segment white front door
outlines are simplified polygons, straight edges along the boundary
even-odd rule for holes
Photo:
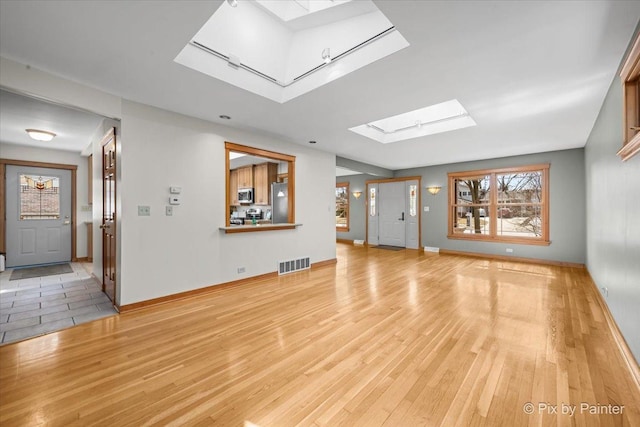
[[[13,267],[71,261],[71,229],[72,225],[71,198],[71,170],[7,165],[6,170],[6,228],[7,232],[6,251],[6,267]]]
[[[380,183],[378,188],[379,194],[378,200],[379,208],[379,244],[382,245],[405,247],[406,238],[405,221],[406,211],[405,182],[401,181],[400,182]]]

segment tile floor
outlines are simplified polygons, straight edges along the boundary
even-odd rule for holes
[[[81,263],[70,263],[73,269],[72,273],[9,281],[13,269],[7,269],[0,274],[0,343],[4,344],[18,341],[52,332],[86,322],[113,315],[117,313],[109,299],[101,290],[101,286],[88,272]]]

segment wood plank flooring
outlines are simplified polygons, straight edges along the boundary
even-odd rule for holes
[[[490,426],[563,425],[596,426],[640,426],[640,393],[624,367],[595,298],[595,292],[584,270],[407,251],[397,252],[338,244],[338,264],[259,281],[92,322],[42,337],[0,347],[0,426],[60,425],[69,426],[105,425],[344,426]]]

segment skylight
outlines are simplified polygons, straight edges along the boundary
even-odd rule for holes
[[[410,45],[399,32],[371,0],[238,0],[236,8],[225,1],[177,56],[175,62],[254,93],[282,103],[315,89],[389,55]]]
[[[384,144],[406,140],[428,135],[451,131],[477,125],[457,99],[448,101],[405,113],[371,122],[351,128],[349,130]]]

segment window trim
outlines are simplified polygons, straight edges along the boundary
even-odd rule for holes
[[[253,156],[262,157],[279,161],[288,161],[288,224],[275,224],[270,226],[258,227],[239,227],[235,230],[226,230],[227,233],[232,232],[252,232],[281,229],[291,229],[295,223],[295,156],[280,153],[238,144],[231,142],[225,142],[225,226],[230,228],[230,216],[229,218],[230,206],[229,190],[230,184],[230,159],[229,155],[231,151],[243,153]]]
[[[549,234],[549,172],[550,164],[538,164],[532,165],[508,168],[502,168],[455,172],[448,173],[448,226],[447,237],[450,239],[508,243],[532,245],[550,245]],[[453,230],[454,224],[454,215],[456,214],[457,196],[455,185],[455,179],[464,177],[490,175],[490,188],[495,189],[496,175],[507,173],[531,172],[534,171],[542,171],[542,195],[540,205],[542,221],[542,235],[539,237],[530,237],[500,236],[495,234],[497,227],[497,220],[496,215],[489,215],[490,225],[490,234],[454,234]],[[488,205],[489,212],[497,212],[498,205],[497,200],[497,191],[491,191],[489,204]]]
[[[350,230],[350,197],[349,182],[342,182],[340,183],[336,183],[336,189],[346,187],[347,200],[346,215],[346,227],[338,227],[336,222],[336,231],[339,232],[349,232]]]
[[[627,161],[635,155],[640,153],[640,35],[638,35],[631,50],[625,61],[620,74],[623,94],[623,147],[616,153],[623,161]]]

